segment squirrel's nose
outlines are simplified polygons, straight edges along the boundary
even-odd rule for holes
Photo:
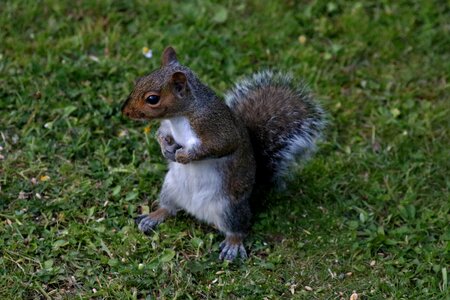
[[[125,101],[123,105],[122,106],[121,110],[122,114],[128,117],[130,116],[130,112],[127,110],[128,102],[130,101],[130,97],[128,97]]]

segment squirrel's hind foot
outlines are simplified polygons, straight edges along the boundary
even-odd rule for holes
[[[235,259],[239,256],[243,259],[247,259],[247,254],[242,242],[243,241],[239,238],[233,237],[228,237],[220,244],[219,248],[221,251],[219,258],[221,260],[233,261]]]
[[[145,215],[141,215],[137,217],[134,219],[136,224],[137,226],[138,224],[138,229],[142,232],[147,235],[151,234],[158,224],[157,220],[153,219],[147,214]]]

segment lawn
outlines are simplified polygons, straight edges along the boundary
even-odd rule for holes
[[[0,299],[281,299],[349,299],[354,290],[361,299],[449,299],[450,272],[449,125],[450,104],[450,7],[448,1],[218,1],[12,1],[0,2]],[[329,125],[315,158],[303,167],[294,171],[285,191],[270,194],[268,206],[255,217],[253,229],[246,243],[250,259],[233,263],[218,261],[218,248],[222,238],[214,229],[183,214],[162,224],[150,238],[138,232],[132,218],[152,208],[167,168],[155,139],[156,123],[131,122],[120,115],[120,106],[131,90],[135,79],[158,67],[161,51],[169,44],[177,50],[180,61],[191,68],[221,96],[238,78],[264,68],[284,70],[305,79],[328,112]],[[143,46],[153,50],[153,58],[143,56]]]

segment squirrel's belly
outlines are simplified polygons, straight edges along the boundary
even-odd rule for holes
[[[216,225],[220,230],[223,226],[222,225],[223,214],[229,202],[223,191],[223,174],[219,173],[222,168],[220,166],[226,158],[221,158],[217,159],[209,159],[190,163],[185,165],[177,163],[171,163],[169,171],[166,178],[168,184],[175,187],[177,191],[175,192],[177,196],[175,200],[178,206],[199,219]]]

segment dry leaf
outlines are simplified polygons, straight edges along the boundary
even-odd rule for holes
[[[307,39],[305,35],[300,35],[298,39],[299,43],[303,45],[306,43]]]
[[[48,175],[44,175],[40,177],[40,181],[44,182],[50,180],[50,177]]]

